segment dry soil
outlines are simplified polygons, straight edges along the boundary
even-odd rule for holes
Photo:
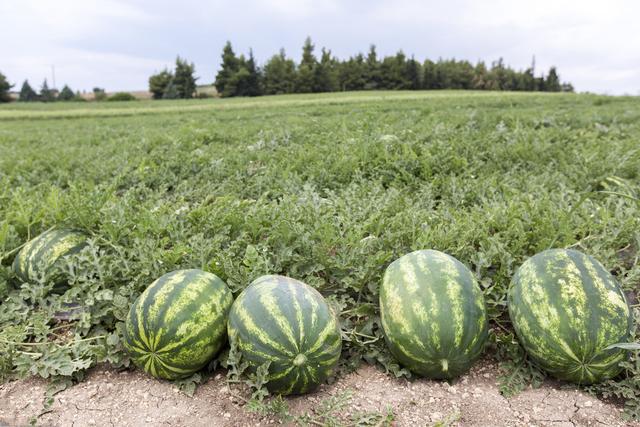
[[[337,414],[345,424],[356,413],[377,411],[387,414],[390,408],[394,415],[393,426],[428,426],[436,424],[456,426],[611,426],[634,425],[623,420],[621,407],[612,403],[606,403],[573,387],[548,380],[541,388],[527,390],[516,396],[508,399],[500,395],[496,381],[497,366],[485,360],[453,384],[422,379],[411,381],[396,379],[370,366],[366,366],[330,385],[324,385],[315,393],[286,399],[292,414],[315,413],[324,399],[348,392],[352,393],[350,404]],[[89,373],[86,380],[56,395],[54,403],[46,414],[42,412],[46,381],[34,378],[11,382],[0,386],[0,425],[24,425],[36,417],[37,425],[70,426],[261,426],[282,423],[275,416],[264,416],[248,410],[244,401],[247,395],[236,388],[229,389],[222,371],[200,386],[193,397],[186,396],[171,383],[154,379],[138,371],[119,372],[103,367]],[[318,425],[322,425],[322,420],[316,419]]]

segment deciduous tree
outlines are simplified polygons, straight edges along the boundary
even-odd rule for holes
[[[169,69],[165,69],[153,75],[149,79],[149,90],[152,94],[153,99],[163,99],[166,90],[169,84],[173,78],[173,73],[168,70]]]

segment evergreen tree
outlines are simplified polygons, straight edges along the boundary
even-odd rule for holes
[[[72,101],[75,99],[75,95],[73,91],[69,88],[69,86],[65,84],[58,96],[58,100],[63,101]]]
[[[371,45],[366,56],[359,54],[341,62],[333,57],[328,49],[323,48],[319,61],[314,55],[314,45],[308,36],[303,47],[302,58],[298,67],[291,59],[287,59],[283,50],[269,59],[262,70],[257,67],[251,51],[248,59],[236,57],[228,42],[223,53],[223,66],[217,77],[216,84],[219,88],[231,82],[231,86],[220,93],[224,96],[253,96],[257,94],[276,94],[296,92],[320,92],[374,89],[455,89],[532,91],[536,90],[563,91],[572,91],[574,87],[567,83],[561,83],[556,68],[552,66],[547,77],[535,77],[535,63],[524,70],[516,70],[505,64],[502,57],[492,63],[489,69],[482,60],[474,65],[466,60],[447,59],[439,58],[437,62],[428,59],[421,63],[412,56],[409,60],[401,50],[396,55],[378,59],[375,45]]]
[[[363,90],[367,82],[366,77],[367,72],[363,54],[359,54],[354,57],[349,58],[349,60],[341,63],[339,69],[339,83],[341,90],[348,91]]]
[[[436,66],[434,62],[428,59],[423,63],[423,68],[422,89],[436,89]]]
[[[28,81],[29,80],[25,80],[23,84],[19,95],[19,99],[17,99],[21,102],[33,102],[38,100],[38,96],[37,94],[30,85]]]
[[[402,51],[398,51],[398,53],[394,56],[385,57],[382,62],[381,67],[381,73],[382,81],[381,88],[394,90],[401,89],[405,89],[409,88],[410,84],[406,77],[406,57]]]
[[[176,60],[176,64],[173,81],[178,97],[184,99],[192,98],[196,90],[196,78],[194,77],[195,67],[193,63],[189,63],[178,56]]]
[[[47,80],[45,79],[42,86],[40,91],[39,98],[42,102],[51,102],[55,101],[55,95],[54,93],[48,86]]]
[[[249,74],[249,76],[246,84],[247,90],[246,88],[245,96],[257,96],[262,95],[261,78],[261,73],[255,61],[252,49],[250,49],[249,54],[249,59],[245,62],[245,67]]]
[[[231,44],[228,40],[223,49],[221,68],[216,75],[215,84],[217,91],[221,94],[225,93],[225,86],[232,76],[239,71],[239,61],[234,52]]]
[[[412,57],[405,64],[405,75],[404,77],[407,83],[405,85],[404,89],[417,90],[421,88],[420,64]]]
[[[550,69],[548,74],[545,80],[545,84],[544,86],[546,91],[553,92],[558,92],[562,89],[556,67],[552,66]]]
[[[284,49],[281,49],[279,54],[275,55],[268,60],[263,69],[263,81],[264,93],[270,95],[291,93],[294,91],[296,75],[295,68],[295,64],[292,60],[287,58]]]
[[[376,89],[380,88],[382,80],[381,78],[380,63],[377,57],[376,46],[372,44],[367,55],[366,62],[366,78],[365,89]]]
[[[9,94],[10,89],[15,85],[10,84],[4,74],[0,73],[0,102],[7,102],[11,101],[11,98]]]
[[[301,62],[297,70],[295,90],[298,93],[308,93],[313,92],[314,86],[315,86],[314,77],[317,61],[313,53],[314,47],[310,38],[311,37],[307,37],[304,42]]]
[[[320,62],[316,66],[314,74],[314,83],[313,92],[332,92],[338,90],[338,79],[336,61],[331,55],[330,51],[323,48]]]
[[[169,70],[165,69],[164,70],[149,77],[149,90],[152,94],[153,99],[163,99],[166,90],[169,84],[173,78],[173,74]]]
[[[467,90],[469,89],[473,89],[473,82],[475,71],[474,66],[468,61],[459,61],[457,69],[458,69],[457,78],[458,85],[463,89]]]
[[[250,56],[248,61],[242,54],[238,60],[239,70],[232,75],[225,86],[225,90],[221,95],[226,97],[237,96],[257,96],[262,94],[259,71],[256,66],[252,51],[250,51]]]

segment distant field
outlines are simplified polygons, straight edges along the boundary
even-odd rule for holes
[[[378,91],[374,92],[349,92],[306,95],[293,95],[265,96],[253,98],[209,99],[145,101],[140,102],[62,103],[46,104],[42,103],[15,103],[0,105],[0,119],[25,119],[117,116],[121,115],[186,113],[201,111],[229,109],[246,109],[279,108],[339,104],[364,104],[397,102],[432,101],[433,106],[463,98],[472,105],[482,102],[489,106],[497,102],[497,106],[514,103],[518,104],[530,100],[535,103],[550,97],[563,97],[564,102],[574,99],[576,95],[521,93],[509,93],[458,91]]]
[[[398,373],[386,354],[378,320],[378,288],[384,268],[396,257],[418,248],[434,248],[451,254],[471,268],[481,282],[492,321],[493,343],[488,353],[507,361],[515,352],[506,309],[506,292],[513,273],[526,257],[549,247],[573,247],[593,255],[618,277],[633,301],[640,285],[640,98],[566,94],[443,92],[375,92],[278,96],[258,98],[61,104],[1,104],[0,109],[0,294],[15,284],[9,268],[13,250],[30,237],[59,223],[91,231],[101,255],[83,261],[74,298],[89,308],[86,317],[72,323],[78,337],[121,336],[116,328],[136,296],[157,276],[177,268],[198,267],[217,273],[237,293],[253,279],[268,272],[294,276],[318,288],[342,314],[345,348],[341,367],[347,371],[362,360],[377,362]],[[69,368],[44,357],[27,361],[1,342],[47,337],[46,323],[65,300],[12,290],[11,304],[0,305],[0,380],[30,369],[38,374],[69,375],[106,360],[119,367],[125,356],[116,338],[83,348],[72,357],[88,361]],[[528,381],[533,378],[521,373],[510,381]],[[99,278],[87,275],[98,268]]]

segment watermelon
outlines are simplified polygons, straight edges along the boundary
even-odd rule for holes
[[[131,307],[125,322],[124,337],[124,345],[135,365],[155,377],[172,380],[187,377],[204,367],[216,354],[226,341],[226,324],[229,311],[233,301],[232,293],[224,282],[214,274],[195,269],[173,271],[162,276],[150,285],[135,301]]]
[[[582,384],[590,384],[614,377],[621,372],[620,362],[627,357],[626,351],[618,348],[606,349],[609,345],[629,341],[633,321],[631,312],[622,289],[609,272],[594,258],[575,250],[551,249],[537,254],[525,261],[513,278],[508,294],[509,314],[518,338],[532,360],[556,378]]]
[[[256,369],[264,364],[269,363],[267,388],[272,392],[284,395],[305,393],[312,390],[331,375],[341,354],[341,337],[339,325],[336,317],[323,298],[314,288],[297,280],[283,276],[269,275],[260,277],[250,284],[238,297],[231,310],[228,323],[228,332],[231,345],[236,347],[252,369]]]
[[[69,229],[55,229],[43,233],[28,242],[19,252],[14,260],[12,268],[17,277],[24,282],[33,282],[43,279],[50,280],[56,283],[52,291],[60,293],[67,289],[67,278],[58,268],[63,265],[65,258],[82,250],[87,244],[88,236],[80,231]]]
[[[488,336],[487,314],[483,295],[472,273],[454,257],[435,250],[419,250],[400,257],[389,265],[384,275],[379,297],[381,321],[388,347],[397,360],[412,372],[432,379],[451,379],[467,371],[481,355]]]

